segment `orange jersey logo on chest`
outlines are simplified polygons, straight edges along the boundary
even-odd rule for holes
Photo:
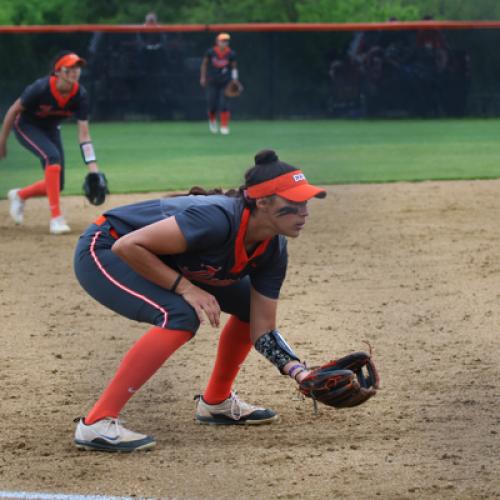
[[[221,59],[216,56],[215,56],[213,57],[212,58],[212,65],[218,69],[226,67],[229,63],[229,59],[226,58],[222,59]]]
[[[216,267],[204,264],[201,265],[202,269],[198,270],[190,270],[187,266],[183,266],[180,268],[182,275],[186,277],[187,279],[214,286],[227,286],[232,284],[236,282],[236,279],[219,279],[215,277],[218,272],[223,268],[219,267]]]
[[[201,265],[202,269],[196,271],[192,270],[185,266],[181,268],[182,274],[189,278],[197,278],[210,279],[214,278],[217,273],[221,270],[221,267],[216,267],[204,264]]]
[[[68,117],[72,115],[72,111],[59,109],[55,109],[50,105],[40,105],[38,109],[35,114],[39,117],[43,118],[51,116],[57,116]]]
[[[229,48],[221,49],[218,47],[214,47],[214,54],[211,59],[212,65],[216,68],[220,69],[225,67],[230,64],[229,58],[231,51]]]

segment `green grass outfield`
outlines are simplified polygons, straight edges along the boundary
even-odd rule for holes
[[[342,120],[302,121],[234,121],[230,136],[211,135],[205,122],[153,122],[97,123],[90,125],[100,167],[106,173],[112,192],[140,192],[184,189],[194,185],[231,187],[241,184],[243,171],[252,164],[253,155],[259,149],[272,148],[277,150],[281,158],[303,168],[311,181],[321,184],[431,180],[436,179],[500,178],[500,120],[465,120],[388,121],[346,121]],[[0,196],[4,197],[8,189],[31,183],[42,176],[38,160],[18,144],[12,133],[8,146],[8,157],[0,163]],[[85,170],[77,144],[75,124],[64,124],[63,133],[67,162],[66,194],[80,193]]]

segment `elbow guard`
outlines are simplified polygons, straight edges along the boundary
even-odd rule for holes
[[[278,330],[271,330],[259,338],[255,343],[255,349],[260,353],[274,365],[276,366],[281,373],[283,373],[283,367],[291,361],[300,361],[299,357],[298,357],[282,336]]]
[[[84,142],[80,143],[80,147],[83,160],[86,164],[88,164],[96,161],[96,157],[92,142],[88,141],[89,142]]]

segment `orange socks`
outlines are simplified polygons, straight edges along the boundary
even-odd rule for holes
[[[228,111],[223,111],[221,112],[220,113],[220,123],[221,127],[227,127],[229,126],[230,116],[230,112]]]
[[[229,126],[230,116],[230,112],[228,111],[223,111],[219,113],[220,119],[220,126],[223,127],[227,127]],[[210,122],[215,122],[216,120],[216,113],[214,112],[208,112],[208,117]]]
[[[133,395],[163,364],[177,349],[192,338],[193,334],[187,331],[162,329],[158,327],[153,327],[135,343],[125,356],[112,380],[92,409],[85,418],[85,423],[89,425],[105,417],[117,417],[126,403]]]
[[[34,197],[48,196],[49,204],[52,219],[61,215],[60,206],[60,178],[61,166],[57,164],[49,165],[45,168],[45,179],[19,190],[18,195],[23,200]]]
[[[18,191],[18,196],[23,200],[34,197],[39,197],[46,196],[47,192],[46,191],[46,185],[45,180],[41,180],[31,185],[24,187]]]
[[[203,395],[203,399],[209,404],[217,404],[223,401],[229,397],[233,383],[239,371],[241,365],[246,358],[252,346],[250,338],[250,328],[249,323],[243,322],[234,316],[231,316],[222,331],[219,341],[216,362],[208,384]]]
[[[49,202],[51,214],[52,219],[61,215],[60,206],[60,177],[61,165],[56,164],[46,166],[45,171],[45,177],[46,191]]]
[[[153,327],[142,337],[138,340],[125,356],[112,380],[85,419],[85,423],[89,425],[105,417],[118,417],[121,410],[132,396],[163,364],[177,349],[192,338],[193,333],[179,330],[168,330],[157,327]],[[234,381],[252,346],[250,339],[250,331],[249,324],[241,321],[235,316],[231,316],[223,329],[220,337],[215,365],[208,384],[202,398],[209,404],[217,404],[228,398]]]

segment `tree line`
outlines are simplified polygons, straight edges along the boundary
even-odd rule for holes
[[[436,19],[461,20],[489,20],[500,19],[500,2],[496,0],[406,0],[184,0],[105,0],[92,0],[85,2],[79,0],[0,0],[0,24],[7,25],[58,24],[141,24],[147,12],[154,11],[158,16],[160,23],[170,24],[187,23],[278,22],[369,22],[384,21],[394,17],[400,20],[418,20],[429,14]]]

